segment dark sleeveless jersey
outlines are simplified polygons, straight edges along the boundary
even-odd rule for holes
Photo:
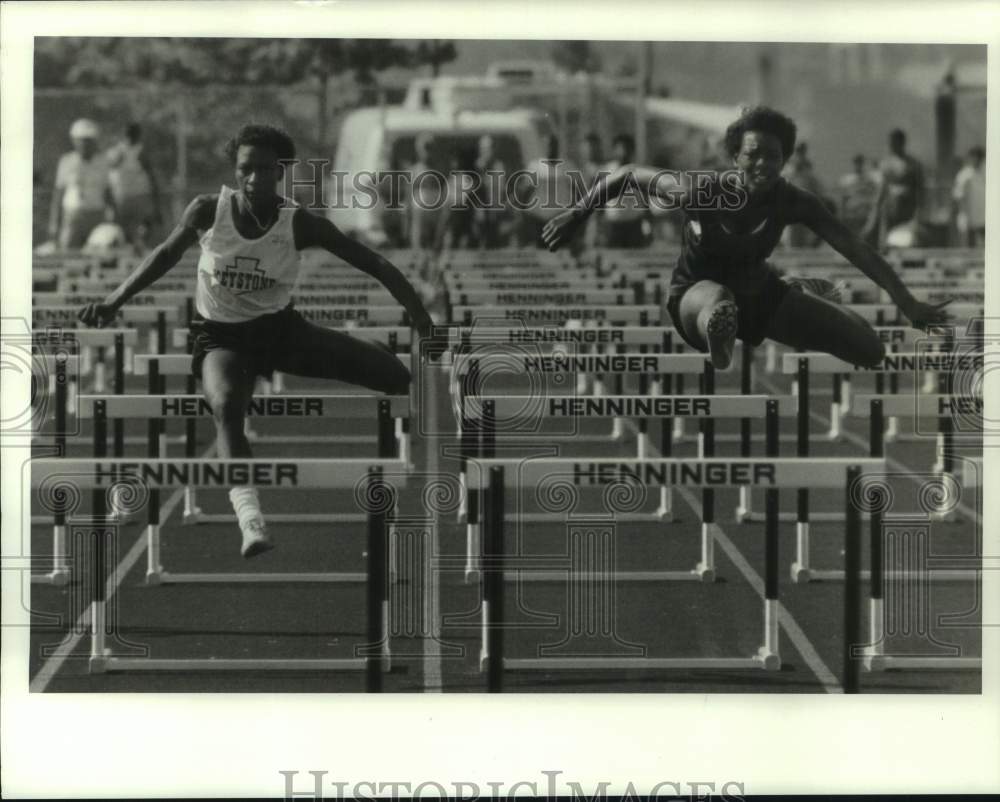
[[[670,294],[675,295],[682,294],[687,287],[701,280],[711,280],[723,284],[738,293],[754,294],[763,283],[769,270],[766,261],[780,240],[785,225],[790,222],[790,185],[780,177],[760,206],[764,218],[751,230],[739,234],[734,221],[735,212],[724,209],[685,209],[685,221],[683,229],[682,250],[672,276]],[[716,184],[710,190],[714,193],[720,192]]]

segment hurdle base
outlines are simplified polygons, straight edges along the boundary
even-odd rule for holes
[[[153,659],[129,657],[116,657],[109,654],[103,656],[90,656],[89,673],[98,674],[120,672],[131,672],[210,671],[276,670],[281,671],[363,671],[368,661],[364,658],[294,659],[263,658],[259,659],[247,658],[240,659],[220,658],[173,658]]]
[[[147,571],[145,579],[146,584],[150,586],[156,586],[163,583],[163,577],[165,573],[161,567],[154,571]]]
[[[354,523],[367,521],[367,515],[358,513],[341,514],[330,512],[332,513],[265,513],[265,517],[268,523],[324,523],[345,522]],[[217,524],[221,523],[237,525],[237,518],[233,513],[207,514],[199,512],[189,517],[185,516],[183,522],[190,525],[211,524]]]
[[[481,581],[481,573],[480,569],[474,568],[466,568],[464,574],[464,581],[466,585],[477,584]]]
[[[182,525],[194,525],[202,522],[204,514],[200,508],[197,507],[192,509],[184,511],[182,517]]]
[[[947,582],[978,581],[978,569],[974,568],[964,569],[929,569],[925,572],[885,570],[884,579],[888,581],[909,579],[936,582]],[[846,573],[840,569],[810,570],[810,578],[820,581],[843,581]],[[863,580],[868,580],[872,577],[869,569],[861,569],[858,577]]]
[[[49,585],[57,587],[65,587],[70,583],[71,577],[71,573],[67,570],[58,570],[43,574],[31,574],[31,584],[38,584]]]
[[[982,659],[978,657],[942,657],[887,655],[872,655],[864,658],[863,663],[865,669],[871,672],[894,670],[981,670],[982,666]]]
[[[816,572],[804,565],[798,562],[793,562],[790,568],[790,574],[792,582],[798,584],[808,583],[816,576]],[[844,573],[841,571],[841,579]]]
[[[844,522],[846,519],[844,512],[834,512],[811,512],[809,516],[809,522],[822,522],[833,523]],[[787,511],[785,512],[780,512],[778,518],[780,523],[798,523],[798,518],[797,513],[793,511]],[[741,522],[745,522],[761,523],[765,522],[765,514],[757,512],[752,512]]]
[[[265,572],[256,573],[238,572],[192,573],[159,571],[154,582],[150,582],[147,573],[147,584],[163,585],[170,584],[227,584],[234,583],[251,584],[272,583],[270,584],[319,582],[328,583],[362,583],[368,580],[365,572],[285,572],[281,573]]]
[[[694,575],[706,584],[714,583],[716,579],[716,572],[714,567],[702,562],[699,562],[694,569]]]
[[[713,579],[705,579],[705,574],[696,569],[686,571],[680,570],[645,571],[618,571],[602,573],[600,577],[604,580],[645,582],[650,581],[692,581],[705,582],[714,581],[714,571],[708,570]],[[564,582],[568,579],[575,576],[587,578],[593,576],[585,572],[572,572],[568,570],[545,570],[523,569],[505,571],[504,576],[505,581],[534,582]],[[478,575],[478,570],[473,572]]]
[[[720,658],[702,657],[680,658],[610,657],[577,657],[568,656],[560,658],[504,658],[503,669],[556,671],[563,670],[593,670],[692,669],[760,669],[765,667],[759,656],[747,657]]]
[[[779,654],[770,650],[765,646],[761,646],[753,659],[766,671],[780,671],[782,662]]]
[[[754,514],[752,510],[742,506],[735,507],[734,518],[737,523],[744,523],[751,522]]]

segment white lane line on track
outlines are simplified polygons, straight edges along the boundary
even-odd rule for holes
[[[424,591],[430,594],[430,600],[425,599],[422,606],[425,621],[422,627],[424,647],[423,667],[424,693],[443,693],[441,638],[441,597],[438,571],[430,570],[430,586]],[[427,463],[428,481],[433,481],[440,469],[436,438],[438,420],[437,403],[437,382],[439,371],[426,365],[425,380],[429,372],[431,376],[426,401],[428,407],[427,429],[430,435],[424,439],[427,452]],[[430,551],[427,557],[432,563],[439,555],[441,515],[435,504],[432,518]]]
[[[29,685],[29,692],[44,692],[60,670],[68,657],[74,652],[83,638],[85,633],[89,634],[89,614],[90,610],[89,606],[77,620],[75,632],[69,640],[60,645],[52,656],[48,658]],[[135,542],[107,579],[106,590],[106,600],[109,605],[114,598],[120,583],[145,552],[147,547],[147,540],[144,529]],[[160,508],[159,520],[165,524],[170,515],[183,498],[184,489],[177,489]],[[207,459],[214,451],[214,444],[201,457]]]
[[[779,622],[793,644],[822,685],[826,693],[843,693],[842,687],[834,674],[826,665],[790,612],[779,599]],[[748,582],[762,601],[765,599],[764,581],[743,556],[738,548],[719,525],[712,526],[715,539],[723,548],[729,558]],[[679,487],[679,494],[695,515],[700,517],[701,507],[700,502],[688,489]],[[661,456],[656,446],[648,442],[647,449],[652,455]],[[633,421],[627,419],[626,423],[638,436],[638,431]]]
[[[913,469],[899,461],[890,457],[886,456],[885,461],[890,468],[903,474],[915,484],[920,484],[921,480],[916,477]],[[862,448],[865,455],[869,453],[870,442],[844,429],[841,429],[841,436],[852,444]],[[961,503],[956,503],[955,509],[971,520],[978,521],[978,515],[974,510]],[[771,381],[761,376],[756,379],[773,394],[780,395],[781,391],[779,387]],[[810,419],[826,426],[831,425],[831,420],[820,413],[810,410]]]

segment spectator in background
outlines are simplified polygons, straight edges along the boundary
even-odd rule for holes
[[[630,193],[622,193],[626,196],[618,200],[609,199],[603,213],[604,244],[609,248],[639,248],[647,245],[651,229],[648,209],[642,208],[638,192]],[[602,168],[610,174],[622,167],[632,163],[635,151],[635,143],[633,137],[627,134],[618,134],[613,141],[613,159]]]
[[[590,132],[584,138],[581,144],[581,162],[580,173],[582,181],[578,182],[583,184],[581,191],[585,192],[593,185],[604,166],[602,142],[599,135],[594,132]],[[584,247],[589,250],[595,248],[599,241],[599,228],[595,219],[589,218],[581,238]]]
[[[879,165],[879,192],[865,228],[865,239],[890,247],[919,247],[919,226],[925,198],[924,171],[921,163],[906,151],[906,135],[901,129],[895,129],[889,133],[889,153]]]
[[[839,197],[839,213],[846,226],[859,236],[863,233],[879,191],[879,184],[877,175],[867,167],[864,154],[856,154],[853,159],[853,170],[843,175],[838,181]],[[867,243],[874,246],[874,241]]]
[[[142,129],[140,123],[132,122],[125,127],[125,138],[108,150],[107,159],[110,169],[109,179],[112,193],[119,213],[118,220],[129,242],[142,254],[148,249],[148,243],[158,238],[157,229],[162,222],[159,189],[155,174],[142,142]]]
[[[985,243],[985,149],[977,145],[969,150],[967,163],[957,172],[953,192],[953,206],[955,213],[957,227],[962,235],[963,244],[969,247],[983,247]]]
[[[58,164],[50,210],[49,235],[52,240],[56,240],[60,250],[78,250],[85,244],[91,231],[105,220],[107,209],[113,218],[116,212],[109,182],[109,168],[105,155],[98,153],[99,128],[92,120],[80,118],[73,123],[69,132],[73,150],[62,155]]]
[[[546,139],[546,154],[544,158],[534,160],[525,168],[535,181],[522,174],[515,190],[519,204],[527,205],[527,209],[521,213],[518,240],[521,247],[546,247],[541,238],[541,232],[546,222],[559,214],[574,201],[568,165],[560,158],[559,138],[551,133]]]
[[[416,160],[410,169],[410,175],[406,185],[409,192],[408,215],[409,245],[414,250],[431,249],[434,245],[436,230],[436,220],[440,211],[438,207],[441,194],[445,191],[438,179],[430,176],[432,165],[432,137],[428,134],[421,134],[415,139]]]
[[[506,206],[504,198],[506,167],[496,154],[493,137],[484,134],[478,141],[478,155],[475,162],[475,170],[479,177],[478,203],[474,213],[475,226],[474,230],[475,246],[486,249],[494,249],[504,247],[509,239],[511,225],[509,210]]]
[[[446,246],[451,249],[473,248],[475,210],[473,206],[474,171],[475,159],[474,155],[459,149],[451,154],[450,163],[450,173],[447,179],[447,198],[437,217],[437,232],[435,238],[435,250],[440,251]]]
[[[808,155],[808,146],[806,142],[800,142],[795,146],[793,154],[783,170],[784,177],[793,184],[813,194],[822,199],[824,196],[822,184],[815,172],[813,164]],[[819,237],[806,226],[796,224],[787,226],[785,237],[786,244],[792,247],[816,247],[819,243]]]

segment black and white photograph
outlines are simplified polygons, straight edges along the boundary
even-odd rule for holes
[[[997,539],[989,521],[990,379],[1000,331],[987,302],[987,208],[998,208],[988,175],[988,69],[1000,22],[982,6],[980,31],[915,12],[913,35],[880,26],[904,5],[872,3],[873,25],[827,29],[832,3],[794,34],[717,29],[684,3],[600,8],[573,21],[573,5],[558,3],[533,22],[518,3],[472,9],[465,28],[455,5],[382,3],[367,17],[354,3],[125,3],[30,4],[3,49],[26,73],[5,72],[3,274],[4,641],[4,684],[25,706],[106,704],[139,716],[147,703],[213,720],[213,701],[246,703],[229,737],[253,738],[252,707],[367,711],[375,696],[476,710],[490,695],[551,717],[550,734],[595,703],[661,716],[746,715],[738,730],[754,741],[752,709],[838,716],[804,731],[837,776],[838,742],[866,738],[858,711],[887,723],[896,704],[932,720],[950,704],[971,715],[996,701],[988,651],[995,642]],[[700,776],[682,762],[637,776],[575,774],[547,759],[491,791],[478,769],[421,776],[466,799],[521,793],[619,793],[738,798],[752,791],[795,790],[794,766],[751,776],[720,762]],[[212,779],[213,790],[282,797],[382,795],[394,763],[273,762],[228,744],[269,781]],[[527,717],[501,731],[504,753],[532,732]],[[997,769],[981,765],[968,790],[996,789]],[[968,754],[991,754],[995,723]],[[941,756],[964,747],[942,736]]]

